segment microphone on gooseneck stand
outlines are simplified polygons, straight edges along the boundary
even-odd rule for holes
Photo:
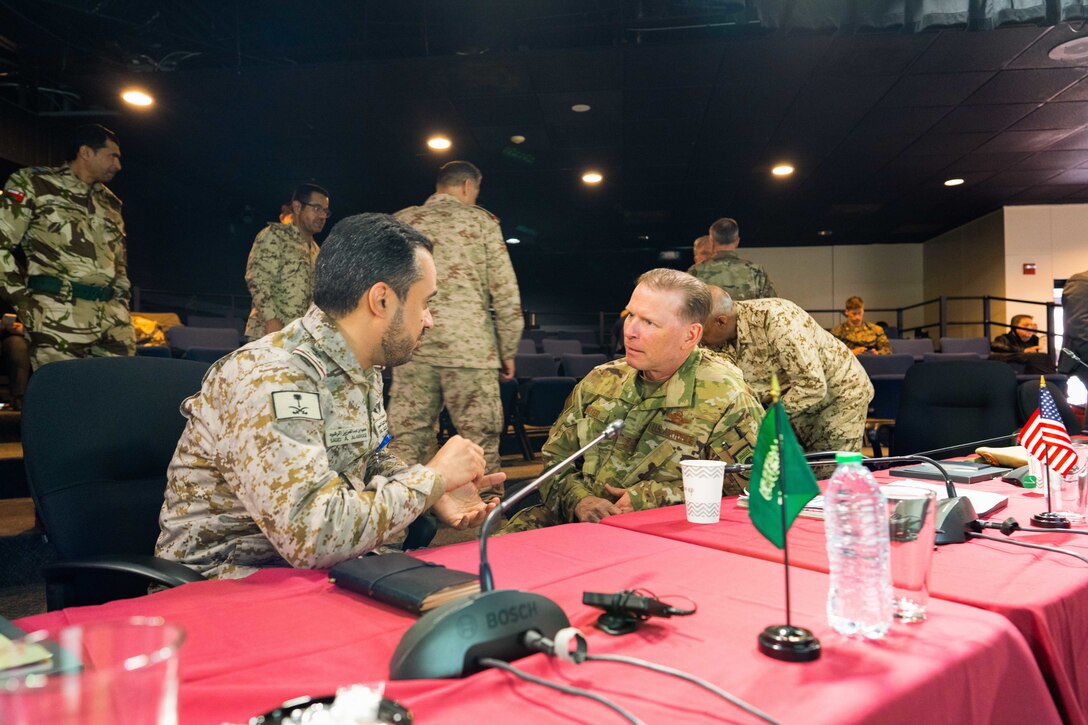
[[[940,500],[937,504],[936,515],[936,544],[963,543],[967,540],[971,524],[978,520],[978,516],[970,500],[964,497],[960,497],[950,477],[944,467],[935,460],[926,455],[910,455],[863,459],[862,464],[868,468],[872,464],[871,470],[880,470],[889,467],[885,464],[895,465],[912,462],[922,462],[933,466],[944,479],[948,498]]]
[[[1070,348],[1066,347],[1062,347],[1060,351],[1068,356],[1068,357],[1081,366],[1088,369],[1088,364],[1083,360],[1074,352]]]
[[[426,613],[405,633],[393,654],[390,666],[390,676],[393,680],[458,678],[485,668],[478,660],[515,660],[533,653],[522,641],[526,633],[532,629],[548,638],[554,638],[558,631],[570,626],[568,618],[558,605],[541,595],[515,590],[495,590],[491,569],[487,557],[487,542],[490,531],[497,520],[515,504],[536,490],[561,470],[605,439],[615,437],[623,428],[624,420],[613,420],[597,437],[515,493],[490,512],[480,529],[480,592],[438,607]]]

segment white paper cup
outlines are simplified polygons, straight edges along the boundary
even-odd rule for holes
[[[692,523],[715,523],[719,521],[723,488],[725,463],[721,461],[685,460],[680,463],[681,467],[687,520]]]

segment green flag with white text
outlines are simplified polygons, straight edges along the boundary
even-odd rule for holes
[[[749,516],[760,533],[780,549],[784,546],[786,532],[805,505],[820,492],[815,477],[789,424],[788,417],[779,400],[768,409],[759,431],[753,459],[754,465],[749,488]],[[781,512],[785,498],[785,517]]]

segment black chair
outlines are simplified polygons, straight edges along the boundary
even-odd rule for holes
[[[530,338],[523,338],[518,342],[517,354],[537,354],[537,349],[535,341]]]
[[[878,355],[869,354],[859,355],[857,359],[871,378],[878,375],[903,375],[915,362],[913,355],[905,353],[900,354]]]
[[[1025,424],[1038,407],[1040,386],[1037,375],[1034,380],[1019,383],[1017,392],[1018,412],[1021,425]],[[1069,435],[1079,435],[1082,429],[1079,421],[1069,405],[1064,391],[1056,384],[1048,379],[1046,385],[1061,416],[1062,421]]]
[[[596,367],[608,361],[604,354],[564,354],[561,358],[561,370],[564,376],[573,377],[577,379],[581,379]]]
[[[942,353],[974,353],[983,359],[989,358],[991,350],[990,341],[984,337],[957,338],[949,337],[940,337],[940,348]]]
[[[48,609],[95,603],[146,594],[149,581],[170,587],[204,578],[181,564],[152,557],[159,530],[158,521],[166,483],[166,471],[186,421],[178,409],[183,399],[199,391],[206,363],[150,357],[111,357],[54,362],[40,368],[29,382],[22,420],[22,439],[28,484],[48,538],[58,553],[58,563],[44,567]]]
[[[515,356],[515,374],[519,381],[538,377],[552,377],[557,375],[558,369],[558,361],[551,354],[519,354]]]
[[[182,359],[189,360],[211,364],[232,352],[233,349],[193,347],[184,351],[182,355]]]
[[[1010,434],[1018,427],[1016,382],[1015,375],[1007,365],[994,361],[973,360],[917,365],[910,367],[904,378],[892,447],[892,455],[907,455]],[[943,457],[973,452],[974,446],[965,445],[962,449],[951,451]]]
[[[557,358],[565,354],[582,354],[582,341],[571,339],[556,339],[548,338],[541,341],[542,352]]]
[[[987,356],[981,356],[974,352],[943,352],[939,353],[924,353],[921,360],[926,363],[940,363],[985,360]]]
[[[913,355],[916,362],[921,362],[924,354],[934,352],[933,342],[930,338],[908,339],[893,339],[889,338],[889,344],[894,354],[900,354],[904,353]]]
[[[529,447],[528,432],[524,426],[545,427],[549,430],[562,411],[565,403],[576,383],[574,377],[560,376],[540,377],[528,381],[521,389],[521,404],[519,408],[520,433],[524,447]],[[545,430],[544,436],[550,431]]]
[[[148,357],[171,358],[173,356],[169,347],[162,345],[140,345],[136,347],[136,356]]]

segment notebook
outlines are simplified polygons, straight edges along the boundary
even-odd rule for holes
[[[478,576],[466,572],[454,570],[400,553],[390,553],[381,555],[371,555],[345,561],[334,566],[329,572],[329,580],[338,586],[414,613],[420,614],[446,603],[480,591]]]
[[[999,477],[1008,472],[1011,468],[995,466],[988,463],[980,463],[964,461],[947,461],[940,464],[954,483],[970,484],[988,480]],[[944,477],[933,465],[924,463],[901,468],[896,468],[888,471],[889,475],[897,477],[943,481]]]

